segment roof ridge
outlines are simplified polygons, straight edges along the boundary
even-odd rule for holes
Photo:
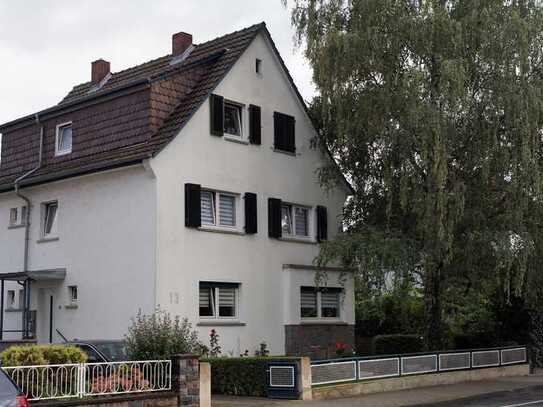
[[[266,26],[265,22],[263,20],[262,22],[237,30],[195,45],[194,51],[198,52],[198,48],[206,47],[213,43],[220,42],[255,29],[259,29]],[[174,56],[170,53],[141,63],[112,73],[111,72],[112,78],[121,75],[126,75],[132,72],[136,72],[143,67],[147,65],[152,65],[172,58]],[[65,103],[72,98],[69,97],[73,91],[83,89],[92,85],[92,81],[88,81],[73,86],[71,90],[57,105]]]

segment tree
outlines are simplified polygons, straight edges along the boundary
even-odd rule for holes
[[[313,69],[313,76],[319,96],[312,102],[312,111],[318,120],[319,134],[316,142],[330,150],[340,170],[351,182],[356,192],[346,209],[347,232],[323,248],[319,261],[341,260],[347,264],[359,266],[363,274],[398,273],[402,275],[419,275],[424,290],[426,339],[428,347],[441,348],[443,333],[443,301],[453,281],[473,290],[481,280],[493,279],[506,302],[510,294],[529,296],[528,290],[538,288],[526,284],[538,266],[537,252],[541,252],[541,133],[543,117],[543,41],[543,8],[540,0],[293,0],[292,20],[297,30],[297,37]],[[332,166],[320,169],[323,185],[335,182],[337,170]]]

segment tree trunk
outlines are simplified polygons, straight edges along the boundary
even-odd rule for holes
[[[442,312],[441,295],[442,297],[441,276],[442,266],[440,265],[433,264],[426,270],[425,277],[424,292],[425,314],[425,343],[428,350],[441,350],[443,343],[442,320]]]

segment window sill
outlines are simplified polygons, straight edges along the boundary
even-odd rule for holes
[[[229,135],[225,133],[225,134],[223,137],[225,141],[227,141],[245,145],[249,145],[249,141],[244,139],[241,137],[237,136]]]
[[[58,151],[55,153],[55,157],[60,157],[68,155],[72,153],[72,150],[68,150],[70,151]]]
[[[272,150],[275,152],[287,155],[294,157],[298,156],[297,155],[296,152],[293,152],[282,150],[275,148],[272,147]]]
[[[348,325],[348,323],[338,319],[334,319],[330,318],[332,319],[301,319],[300,324],[301,325]]]
[[[37,243],[45,243],[50,242],[59,241],[59,237],[44,237],[38,240],[37,239]]]
[[[205,321],[201,321],[196,324],[196,326],[246,326],[246,323],[240,322],[241,321],[215,320],[207,320]]]
[[[23,228],[27,225],[24,224],[19,224],[15,225],[12,225],[8,226],[8,230],[18,229]]]
[[[63,307],[66,309],[77,309],[79,308],[78,304],[74,303],[70,304],[68,304]]]
[[[287,242],[293,242],[297,243],[310,244],[314,245],[317,244],[317,241],[311,238],[291,237],[281,237],[279,240]]]
[[[220,233],[225,234],[242,235],[246,234],[244,232],[238,229],[232,228],[217,227],[209,226],[202,226],[197,229],[197,230],[205,232]]]
[[[23,312],[23,309],[21,308],[7,308],[6,307],[5,312]]]

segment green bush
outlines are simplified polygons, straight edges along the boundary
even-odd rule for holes
[[[379,335],[373,338],[372,348],[373,354],[394,354],[413,353],[422,352],[424,348],[423,338],[421,336],[417,335],[395,334],[397,335]]]
[[[266,357],[244,357],[240,358],[209,358],[201,359],[201,361],[210,363],[211,367],[211,389],[213,394],[260,397],[266,397],[267,393],[267,376],[266,371],[268,363],[274,358]],[[280,360],[289,360],[282,357]]]
[[[192,326],[186,318],[182,319],[179,317],[172,318],[169,313],[157,309],[152,315],[143,315],[140,311],[132,321],[125,339],[127,353],[129,358],[133,360],[169,359],[176,354],[192,353],[197,351],[199,345],[197,332],[192,330]]]
[[[34,345],[30,346],[12,346],[0,353],[0,358],[2,361],[2,366],[27,366],[36,365],[63,364],[84,363],[87,359],[87,354],[75,346],[53,345]]]

